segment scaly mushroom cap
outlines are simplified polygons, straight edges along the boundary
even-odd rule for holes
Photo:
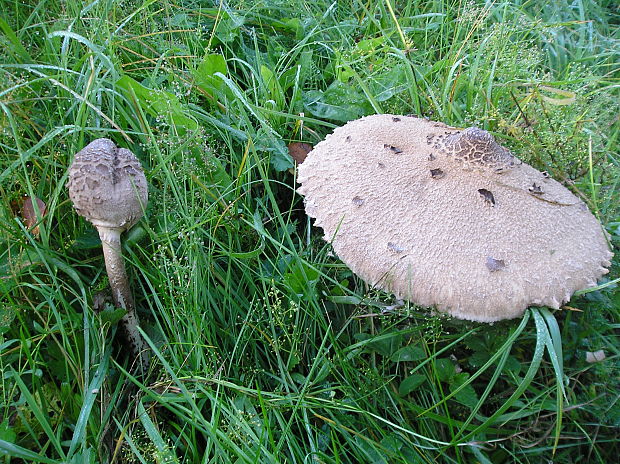
[[[460,130],[427,120],[403,116],[375,115],[350,122],[319,143],[299,168],[300,193],[305,196],[306,211],[323,230],[338,256],[366,282],[423,306],[433,306],[458,318],[487,322],[519,317],[530,304],[559,308],[575,291],[596,285],[596,280],[606,273],[612,256],[602,227],[581,201],[559,183],[514,157],[508,150],[497,144],[491,134],[478,128]]]
[[[70,168],[68,181],[69,195],[78,214],[84,217],[94,225],[115,229],[126,230],[133,226],[143,215],[143,208],[147,205],[148,195],[147,182],[140,162],[131,151],[117,147],[110,139],[100,138],[92,142],[75,155],[74,161]]]

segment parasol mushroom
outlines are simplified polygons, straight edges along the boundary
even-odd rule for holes
[[[118,147],[109,139],[101,138],[95,140],[77,153],[69,170],[68,188],[70,197],[78,214],[82,216],[95,226],[101,239],[106,268],[115,305],[127,310],[121,321],[121,327],[129,345],[131,354],[144,368],[148,357],[145,343],[138,330],[138,317],[122,257],[121,244],[121,233],[130,228],[142,217],[148,200],[147,182],[140,162],[131,151]]]
[[[318,144],[299,168],[300,193],[305,196],[306,211],[324,231],[324,238],[332,243],[335,252],[353,271],[368,283],[423,306],[432,307],[461,319],[488,322],[519,317],[530,304],[559,308],[575,291],[596,285],[596,280],[606,273],[612,256],[602,227],[583,202],[555,180],[520,161],[496,142],[491,134],[478,128],[459,130],[437,122],[405,116],[375,115],[347,123]]]

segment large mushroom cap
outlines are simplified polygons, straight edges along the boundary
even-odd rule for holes
[[[611,256],[604,231],[587,206],[559,183],[514,157],[508,150],[497,144],[491,134],[478,128],[460,130],[427,120],[403,116],[375,115],[353,121],[337,129],[314,149],[299,168],[300,193],[305,196],[306,211],[323,230],[338,256],[365,281],[423,306],[433,306],[458,318],[487,322],[519,317],[530,304],[559,308],[575,291],[595,285],[597,279],[607,272]]]
[[[134,225],[143,215],[143,208],[147,205],[148,195],[147,182],[139,160],[129,150],[117,147],[110,139],[100,138],[92,142],[75,155],[74,161],[69,171],[68,189],[70,197],[77,212],[96,226],[124,230]]]

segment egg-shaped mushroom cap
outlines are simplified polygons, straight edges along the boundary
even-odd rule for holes
[[[78,214],[84,217],[95,226],[123,230],[130,229],[142,216],[148,200],[148,191],[146,179],[140,162],[130,150],[119,148],[110,140],[105,137],[95,140],[77,153],[69,170],[68,188],[70,197]]]
[[[405,116],[375,115],[347,123],[318,144],[299,168],[300,193],[305,196],[306,211],[324,231],[324,238],[331,242],[338,257],[366,282],[423,306],[433,307],[462,319],[488,322],[519,317],[529,305],[559,308],[575,291],[596,285],[597,279],[606,273],[612,256],[602,227],[583,202],[555,180],[520,161],[496,142],[491,134],[478,128],[460,130],[436,122]]]

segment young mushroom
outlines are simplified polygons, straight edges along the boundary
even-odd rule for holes
[[[147,182],[140,162],[131,151],[117,147],[110,139],[100,138],[92,142],[75,155],[73,163],[69,169],[68,190],[76,211],[95,226],[101,239],[106,268],[115,305],[127,310],[121,321],[121,328],[128,343],[132,357],[138,360],[139,368],[144,368],[148,359],[148,353],[146,345],[138,330],[138,318],[122,256],[121,245],[121,233],[130,228],[142,217],[148,200]]]
[[[584,203],[559,183],[516,158],[487,132],[478,128],[456,129],[441,123],[406,116],[376,115],[347,123],[318,144],[299,168],[300,193],[304,195],[306,211],[323,230],[325,239],[331,242],[336,253],[354,272],[371,285],[393,292],[398,297],[468,320],[489,322],[518,317],[531,305],[559,308],[575,291],[596,285],[597,279],[607,272],[612,255],[603,229]]]

